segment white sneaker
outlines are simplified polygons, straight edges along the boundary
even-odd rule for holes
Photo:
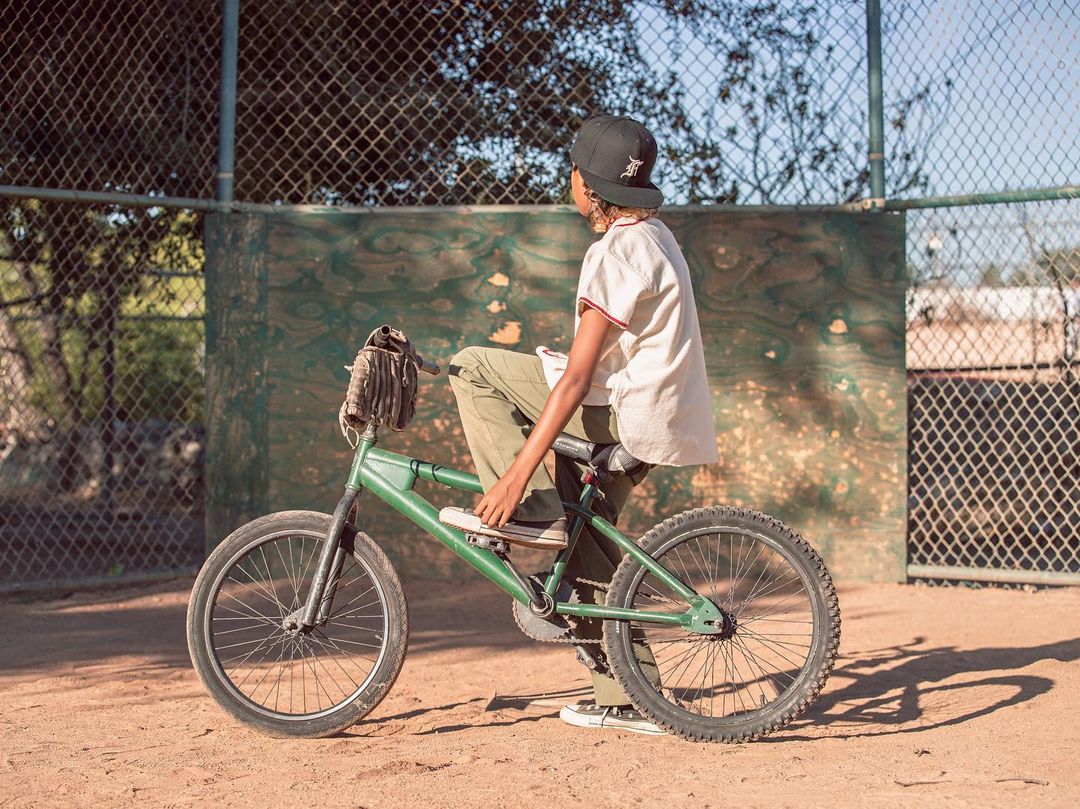
[[[560,550],[566,548],[568,543],[567,522],[565,518],[552,521],[532,522],[512,520],[501,528],[490,527],[483,524],[480,518],[471,510],[458,507],[445,507],[439,513],[439,521],[469,533],[499,538],[520,545],[537,549]]]
[[[571,725],[590,728],[609,728],[649,735],[665,735],[665,731],[647,719],[635,709],[628,707],[604,707],[591,703],[581,703],[564,706],[560,712],[560,719]]]

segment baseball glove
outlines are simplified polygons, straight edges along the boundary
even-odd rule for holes
[[[386,426],[395,431],[403,431],[415,414],[418,368],[416,351],[407,335],[385,324],[372,332],[351,366],[345,366],[351,375],[346,398],[339,413],[339,420],[343,433],[348,437],[351,431],[358,432],[369,424]]]

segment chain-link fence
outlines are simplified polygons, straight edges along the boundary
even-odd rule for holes
[[[5,3],[0,12],[5,55],[0,71],[0,179],[2,185],[209,198],[212,194],[217,141],[221,27],[220,2],[148,0],[89,3],[78,0],[50,0],[46,2]]]
[[[180,3],[169,0],[94,4],[59,0],[6,4],[0,12],[5,54],[0,84],[0,185],[161,196],[164,206],[89,205],[7,194],[0,198],[0,538],[0,590],[70,580],[87,581],[193,569],[203,558],[203,287],[199,216],[169,206],[170,198],[212,195],[218,126],[218,96],[222,15],[219,3]]]
[[[25,200],[0,202],[4,225],[0,234],[0,365],[5,383],[0,392],[0,586],[36,581],[104,578],[139,572],[191,569],[203,554],[203,291],[199,217],[189,212]]]
[[[917,576],[1026,582],[1076,581],[1080,572],[1080,374],[1080,201],[1068,200],[1037,202],[1017,193],[1012,203],[910,210],[908,214],[909,524],[909,572]],[[1078,85],[1080,4],[1050,0],[943,3],[924,0],[885,5],[883,52],[888,122],[901,121],[912,137],[927,144],[920,193],[937,196],[1066,186],[1080,177],[1080,91]],[[920,99],[917,109],[892,100],[896,96]]]
[[[1080,251],[1071,245],[1080,245],[1080,203],[1029,203],[918,212],[912,215],[912,244],[909,254],[913,281],[908,303],[909,429],[909,555],[912,573],[933,577],[943,576],[1029,582],[1054,581],[1080,570],[1080,370],[1077,341],[1080,330]]]
[[[778,3],[436,0],[422,3],[291,0],[270,4],[228,0],[119,0],[102,5],[60,0],[7,5],[0,14],[8,56],[0,68],[0,361],[4,384],[0,394],[0,554],[5,582],[21,582],[183,567],[198,559],[201,492],[201,263],[197,208],[306,204],[344,206],[550,203],[568,200],[568,147],[581,121],[594,110],[635,113],[656,132],[663,148],[658,179],[669,203],[825,205],[885,197],[887,208],[908,210],[910,421],[910,563],[915,576],[1038,579],[1045,572],[1077,577],[1077,359],[1080,203],[1068,198],[1080,172],[1079,5],[1075,0],[902,0],[885,4],[881,21],[884,93],[880,100],[867,78],[868,54],[875,53],[876,0]],[[875,189],[868,161],[879,99],[883,107],[885,183]]]

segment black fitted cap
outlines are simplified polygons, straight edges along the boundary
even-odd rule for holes
[[[585,181],[602,199],[620,206],[650,208],[659,207],[663,200],[662,191],[649,179],[657,157],[656,142],[649,130],[640,122],[625,116],[599,115],[585,121],[571,149],[570,156]]]

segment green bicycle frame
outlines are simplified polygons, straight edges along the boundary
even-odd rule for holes
[[[430,481],[454,489],[477,494],[484,493],[477,475],[378,449],[375,434],[364,434],[357,445],[346,485],[346,498],[354,498],[363,490],[369,491],[432,536],[518,602],[529,604],[530,596],[493,551],[469,543],[464,532],[439,522],[437,509],[413,489],[417,480]],[[597,492],[593,484],[586,484],[577,503],[568,502],[563,505],[571,516],[568,546],[559,553],[548,574],[543,588],[553,599],[581,530],[587,525],[610,539],[625,553],[631,556],[687,603],[687,610],[679,614],[556,601],[557,614],[612,620],[631,620],[679,626],[704,634],[718,634],[721,630],[723,613],[717,606],[694,591],[589,507]]]

